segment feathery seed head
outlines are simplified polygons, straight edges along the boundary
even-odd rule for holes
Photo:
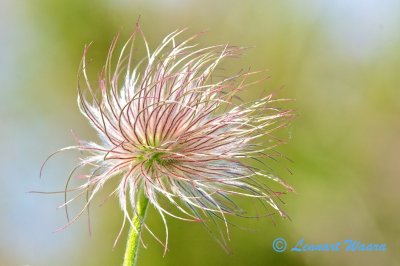
[[[251,197],[273,208],[282,216],[280,192],[275,192],[267,186],[268,180],[276,181],[289,191],[291,187],[271,172],[243,163],[242,159],[253,159],[258,162],[275,157],[271,149],[280,143],[271,137],[271,132],[286,125],[292,114],[290,110],[283,110],[273,106],[279,101],[268,95],[250,103],[237,103],[237,93],[254,84],[245,80],[256,72],[241,72],[231,77],[219,77],[215,74],[222,59],[239,56],[244,48],[226,45],[198,48],[191,43],[198,35],[178,43],[177,38],[184,30],[175,31],[164,38],[160,46],[151,52],[141,29],[138,25],[115,59],[115,52],[118,36],[113,41],[104,68],[98,79],[98,89],[93,88],[86,72],[86,57],[89,46],[85,47],[79,76],[78,93],[78,103],[81,111],[101,137],[101,143],[80,141],[76,148],[85,154],[77,168],[89,166],[92,170],[85,176],[85,183],[76,189],[82,195],[87,194],[87,202],[82,212],[105,183],[111,179],[118,179],[119,184],[113,192],[118,198],[126,221],[131,222],[131,215],[135,211],[138,192],[142,187],[146,196],[165,222],[165,214],[181,219],[196,221],[219,220],[228,228],[227,215],[247,216],[234,200],[235,196]],[[142,39],[147,53],[147,58],[137,62],[133,55],[136,39]],[[261,141],[263,136],[274,142],[267,145]],[[176,210],[164,207],[166,202]]]

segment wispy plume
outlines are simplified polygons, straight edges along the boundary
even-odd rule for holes
[[[246,49],[228,45],[216,45],[199,49],[194,42],[201,34],[179,41],[180,37],[185,30],[177,30],[166,36],[155,50],[151,50],[139,25],[117,54],[115,50],[118,45],[118,35],[112,42],[105,65],[98,77],[98,83],[92,86],[87,73],[87,55],[90,45],[85,47],[79,73],[78,102],[80,110],[97,132],[102,141],[96,142],[78,140],[78,145],[61,150],[76,149],[82,152],[82,158],[68,180],[65,193],[74,191],[74,196],[65,202],[64,207],[79,197],[86,197],[86,203],[81,212],[68,222],[73,222],[86,210],[93,198],[111,178],[118,181],[111,194],[118,198],[124,217],[122,229],[128,224],[134,225],[132,217],[138,212],[136,205],[141,190],[150,204],[157,210],[165,224],[167,240],[161,241],[167,249],[168,235],[166,216],[170,216],[183,220],[202,222],[211,231],[208,221],[221,223],[225,227],[223,235],[228,235],[229,225],[228,216],[234,215],[246,217],[246,213],[234,200],[239,196],[248,197],[261,203],[268,213],[271,209],[285,217],[279,195],[293,189],[266,167],[257,167],[248,164],[249,159],[268,165],[268,160],[276,156],[272,149],[282,143],[271,135],[277,129],[286,126],[293,115],[291,111],[278,108],[281,99],[275,99],[272,94],[261,97],[255,101],[246,103],[238,99],[239,92],[248,90],[249,86],[262,83],[253,79],[259,72],[241,71],[233,76],[225,77],[218,76],[220,63],[227,58],[239,56]],[[86,174],[80,176],[84,183],[76,188],[67,188],[72,176],[81,169],[87,169]],[[147,56],[141,60],[135,60],[136,47],[141,43],[145,49]],[[275,191],[267,185],[276,182],[282,186],[282,191]],[[141,219],[141,224],[151,232]]]

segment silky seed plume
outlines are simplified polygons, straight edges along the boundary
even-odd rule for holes
[[[196,35],[179,42],[180,37],[185,30],[177,30],[166,36],[156,50],[152,52],[141,29],[138,24],[133,33],[117,55],[118,35],[113,41],[104,66],[98,77],[98,83],[94,86],[89,81],[87,70],[87,55],[90,45],[85,47],[78,79],[78,104],[81,112],[99,135],[100,141],[96,142],[79,140],[78,145],[61,150],[76,149],[82,152],[82,158],[74,171],[89,169],[81,178],[84,184],[72,189],[66,188],[66,192],[75,191],[76,195],[64,203],[65,207],[78,197],[86,197],[86,203],[79,214],[70,220],[69,224],[76,220],[88,207],[94,197],[109,180],[117,180],[111,194],[118,198],[124,218],[122,229],[127,224],[133,224],[132,218],[138,211],[136,205],[141,190],[165,223],[167,237],[163,244],[166,249],[168,240],[167,215],[183,220],[202,222],[211,233],[210,224],[222,223],[224,234],[228,234],[230,223],[227,218],[232,215],[246,217],[246,213],[234,199],[238,197],[247,197],[262,203],[266,210],[272,210],[285,217],[279,195],[293,189],[266,167],[256,167],[248,161],[252,160],[267,165],[264,161],[276,157],[274,149],[281,142],[271,134],[277,129],[286,126],[293,115],[292,111],[277,107],[283,99],[275,99],[271,93],[252,102],[244,102],[238,99],[238,92],[248,91],[249,87],[259,83],[247,81],[260,72],[241,71],[233,76],[221,76],[219,65],[223,60],[241,55],[245,48],[228,45],[218,45],[201,48],[192,43],[201,35]],[[147,57],[139,61],[135,57],[137,42],[142,42]],[[275,191],[267,185],[272,182],[281,185],[284,191]],[[144,227],[156,237],[145,224],[144,220],[140,220]]]

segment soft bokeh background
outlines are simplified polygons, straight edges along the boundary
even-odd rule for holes
[[[48,164],[43,180],[38,178],[39,168],[48,155],[59,148],[74,144],[71,128],[83,138],[97,138],[79,112],[76,103],[76,74],[84,44],[95,41],[89,57],[94,59],[91,68],[100,70],[113,35],[120,30],[126,38],[140,14],[143,28],[153,49],[167,33],[181,27],[190,26],[188,35],[206,29],[210,31],[201,39],[202,44],[228,43],[253,47],[242,60],[234,62],[233,68],[268,69],[272,78],[262,86],[255,86],[249,93],[256,97],[263,89],[274,90],[284,86],[279,95],[297,99],[291,105],[299,116],[285,132],[291,143],[279,149],[295,162],[287,164],[294,172],[293,176],[285,173],[285,179],[296,188],[297,193],[284,197],[291,220],[271,219],[245,220],[244,224],[255,232],[233,229],[231,235],[231,254],[225,253],[200,225],[170,219],[170,251],[163,259],[161,246],[147,236],[148,249],[142,249],[138,265],[400,265],[399,187],[400,111],[400,3],[396,1],[353,0],[331,1],[260,1],[129,0],[60,0],[0,0],[0,9],[0,266],[27,265],[120,265],[124,246],[124,238],[113,251],[112,246],[122,219],[116,200],[111,200],[101,207],[92,207],[92,237],[88,232],[85,216],[63,232],[51,233],[66,222],[63,210],[55,208],[64,201],[62,195],[51,196],[28,194],[30,190],[62,190],[68,172],[76,161],[77,154],[69,153],[61,155]],[[333,243],[353,238],[367,243],[387,243],[388,252],[357,253],[335,252],[297,254],[292,252],[276,253],[271,248],[272,240],[279,236],[286,238],[290,246],[302,238],[311,243]],[[154,229],[162,234],[162,223],[151,210],[148,221]]]

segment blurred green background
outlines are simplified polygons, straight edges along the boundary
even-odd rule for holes
[[[92,237],[88,234],[86,217],[60,233],[51,233],[66,222],[64,211],[55,208],[64,201],[62,195],[43,196],[25,193],[31,190],[53,191],[63,189],[64,182],[78,155],[71,153],[61,155],[47,165],[44,179],[38,179],[39,168],[48,155],[59,148],[75,144],[69,129],[74,130],[83,140],[97,138],[77,109],[76,75],[84,44],[95,41],[89,56],[94,59],[91,69],[100,70],[113,37],[119,30],[126,38],[140,14],[142,27],[153,49],[166,34],[178,28],[189,26],[187,36],[206,29],[208,33],[200,40],[203,45],[227,43],[243,46],[255,46],[239,61],[234,60],[233,68],[269,69],[270,80],[266,84],[253,87],[249,93],[256,97],[263,90],[272,91],[284,86],[278,95],[297,99],[290,105],[299,115],[285,133],[291,143],[279,149],[295,162],[287,164],[295,174],[283,176],[298,192],[284,197],[291,220],[272,219],[246,220],[241,223],[254,231],[231,229],[231,253],[227,254],[206,232],[201,225],[169,219],[170,235],[170,250],[164,258],[161,246],[146,235],[147,248],[141,251],[138,265],[254,265],[400,265],[399,187],[400,143],[400,1],[353,0],[331,1],[259,1],[131,0],[61,0],[0,0],[0,7],[0,214],[0,266],[25,265],[121,265],[125,238],[112,250],[113,243],[123,219],[116,200],[111,200],[101,207],[92,207]],[[290,247],[303,237],[307,243],[333,243],[347,239],[353,239],[368,243],[387,243],[387,252],[341,252],[275,253],[270,245],[276,237],[285,237]],[[148,217],[151,227],[162,235],[163,224],[152,209]]]

